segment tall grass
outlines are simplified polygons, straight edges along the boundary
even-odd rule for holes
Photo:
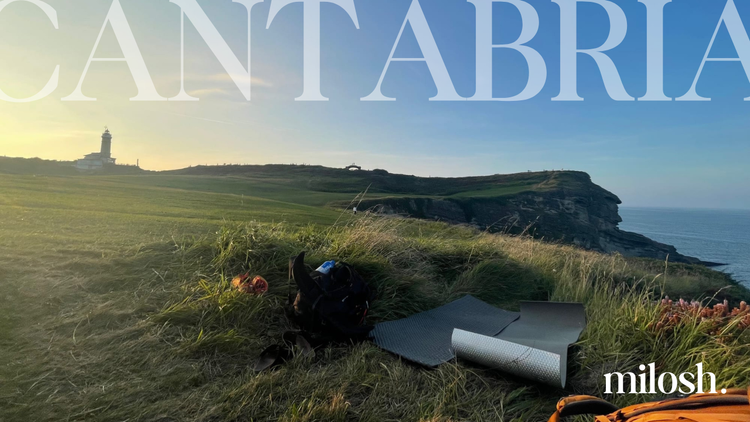
[[[184,178],[170,176],[125,178],[74,178],[3,176],[0,185],[0,297],[0,421],[305,421],[354,420],[377,421],[536,421],[546,418],[563,392],[463,362],[449,363],[433,371],[410,365],[368,343],[328,347],[312,357],[299,356],[277,370],[257,375],[250,370],[259,352],[291,327],[282,310],[288,291],[287,259],[305,249],[312,267],[330,258],[351,262],[379,292],[369,321],[376,322],[404,317],[469,294],[506,309],[516,309],[523,299],[584,301],[590,322],[573,356],[570,391],[593,394],[602,393],[603,372],[635,369],[639,363],[656,362],[660,370],[685,370],[698,361],[719,375],[719,384],[729,386],[748,384],[747,335],[735,317],[717,322],[689,316],[667,330],[658,328],[661,297],[696,299],[710,303],[727,298],[736,305],[748,292],[721,274],[704,268],[602,255],[524,238],[484,234],[471,229],[421,221],[345,215],[330,209],[290,204],[320,205],[352,195],[301,191],[290,184],[268,184],[266,179]],[[264,297],[254,297],[232,291],[228,279],[247,271],[265,276],[272,288]],[[242,193],[280,201],[270,201],[210,192]],[[288,224],[225,223],[255,219]],[[614,399],[621,405],[636,400],[632,395]]]
[[[344,222],[326,231],[312,226],[300,228],[252,223],[225,227],[215,237],[195,246],[192,253],[211,256],[210,262],[185,287],[183,298],[170,304],[151,319],[162,328],[159,335],[187,359],[215,368],[206,383],[216,393],[215,401],[198,419],[238,419],[303,421],[322,420],[401,420],[422,421],[539,420],[554,409],[555,401],[562,392],[462,362],[447,364],[433,371],[415,367],[368,344],[329,346],[313,358],[300,356],[278,370],[255,375],[247,369],[263,347],[279,341],[282,332],[292,328],[282,310],[289,288],[288,259],[304,249],[312,267],[330,258],[353,264],[378,293],[369,322],[391,320],[436,307],[467,294],[507,309],[517,309],[521,300],[579,301],[585,304],[589,324],[574,352],[570,390],[580,393],[603,395],[604,372],[637,372],[638,365],[655,362],[658,371],[685,372],[702,362],[705,370],[717,374],[719,388],[750,384],[750,349],[747,332],[717,337],[701,319],[687,320],[671,331],[658,330],[654,324],[660,317],[660,300],[663,295],[709,301],[725,297],[736,301],[744,291],[717,274],[684,266],[662,265],[610,255],[603,255],[525,238],[480,233],[471,229],[418,221],[365,216]],[[233,291],[228,281],[234,275],[246,272],[263,275],[272,285],[268,295],[257,297]],[[610,398],[621,406],[652,397],[627,395]]]

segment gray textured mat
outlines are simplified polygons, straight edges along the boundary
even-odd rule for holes
[[[518,313],[505,311],[485,303],[471,296],[467,296],[463,298],[441,307],[414,315],[404,319],[377,324],[371,334],[375,343],[380,347],[413,362],[432,367],[451,360],[455,356],[451,346],[451,336],[455,328],[487,336],[494,336],[520,317]]]
[[[569,346],[577,341],[586,324],[585,310],[582,304],[572,303],[532,302],[521,302],[521,317],[497,335],[491,336],[457,327],[452,336],[452,345],[457,356],[487,366],[550,385],[565,388],[567,374],[567,354]]]

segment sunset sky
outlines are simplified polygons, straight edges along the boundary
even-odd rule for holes
[[[552,1],[528,1],[540,14],[541,28],[530,45],[544,56],[549,74],[544,90],[533,99],[522,102],[430,102],[437,91],[424,62],[394,63],[386,75],[382,92],[399,100],[380,104],[359,101],[375,88],[412,0],[355,0],[360,30],[339,6],[322,5],[322,92],[329,102],[295,102],[302,91],[302,5],[296,4],[284,8],[266,30],[270,0],[252,8],[253,99],[248,103],[190,23],[186,24],[185,87],[200,102],[130,102],[137,90],[126,63],[92,63],[82,91],[97,102],[62,102],[76,87],[112,2],[108,0],[47,1],[58,13],[59,29],[55,29],[42,11],[28,2],[13,2],[0,13],[0,89],[12,98],[36,95],[60,64],[60,85],[50,97],[31,103],[0,102],[0,155],[73,160],[98,149],[100,135],[106,124],[113,133],[113,154],[120,163],[134,164],[139,158],[142,168],[157,170],[216,163],[306,163],[340,167],[356,162],[364,167],[425,176],[463,176],[562,168],[589,171],[595,182],[619,195],[628,206],[750,208],[750,101],[750,85],[740,62],[708,63],[698,85],[699,94],[712,97],[712,102],[616,102],[609,98],[592,58],[579,56],[579,92],[584,102],[552,102],[560,90],[560,12]],[[725,1],[677,0],[665,7],[665,95],[678,98],[689,90],[724,8]],[[158,92],[167,98],[177,95],[180,85],[180,8],[166,0],[122,0],[122,5]],[[474,7],[465,0],[421,0],[422,7],[458,94],[468,98],[475,93]],[[629,27],[626,40],[609,54],[617,66],[628,94],[638,98],[646,93],[645,7],[635,0],[613,1],[627,13]],[[248,21],[245,7],[227,0],[199,1],[241,62],[246,62]],[[494,69],[497,97],[518,94],[526,82],[527,67],[519,54],[509,51],[496,51]],[[579,48],[591,48],[602,44],[610,28],[603,8],[593,4],[579,5]],[[494,9],[494,38],[499,44],[514,41],[520,32],[520,15],[511,5],[501,4]],[[725,28],[720,30],[710,57],[738,57]],[[110,27],[106,30],[95,57],[122,57]],[[402,57],[420,57],[419,47],[408,27],[395,55]],[[736,1],[742,20],[750,29],[750,1]]]

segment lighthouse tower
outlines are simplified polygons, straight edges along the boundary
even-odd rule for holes
[[[111,159],[111,148],[112,136],[108,128],[105,128],[105,132],[102,134],[100,155],[103,160]]]
[[[88,172],[94,172],[103,170],[107,166],[116,165],[116,159],[111,157],[111,150],[112,136],[108,128],[106,128],[101,138],[101,147],[99,152],[88,154],[82,159],[77,160],[75,166],[79,171]]]

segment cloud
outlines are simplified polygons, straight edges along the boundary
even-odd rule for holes
[[[200,89],[188,91],[188,95],[199,98],[228,96],[232,94],[228,90],[221,88],[206,88],[204,89]]]
[[[164,112],[165,114],[172,115],[178,117],[183,117],[201,121],[216,123],[227,125],[234,125],[237,123],[235,122],[228,121],[206,118],[191,115],[175,113],[171,112]],[[196,92],[191,92],[190,95],[197,95]]]
[[[244,75],[235,75],[234,79],[230,74],[226,73],[220,73],[212,75],[205,79],[209,81],[224,82],[235,82],[235,80],[238,82],[247,82],[248,76]],[[256,77],[250,77],[250,82],[253,86],[268,87],[273,87],[273,84],[269,81]]]
[[[227,73],[218,73],[209,75],[200,75],[194,74],[185,76],[187,92],[190,96],[200,98],[233,97],[240,94],[232,77]],[[268,88],[273,86],[272,83],[264,79],[256,77],[250,77],[250,82],[254,91],[259,88]],[[247,75],[236,75],[237,83],[247,83]],[[178,78],[175,82],[180,82]]]
[[[196,82],[209,82],[230,83],[234,84],[235,80],[241,83],[246,83],[248,76],[246,75],[235,75],[234,80],[229,73],[224,72],[208,75],[198,75],[200,74],[185,75],[185,81]],[[269,88],[275,86],[271,82],[265,79],[253,76],[250,76],[250,82],[253,87],[262,87]],[[175,80],[177,82],[181,81],[178,75]]]

